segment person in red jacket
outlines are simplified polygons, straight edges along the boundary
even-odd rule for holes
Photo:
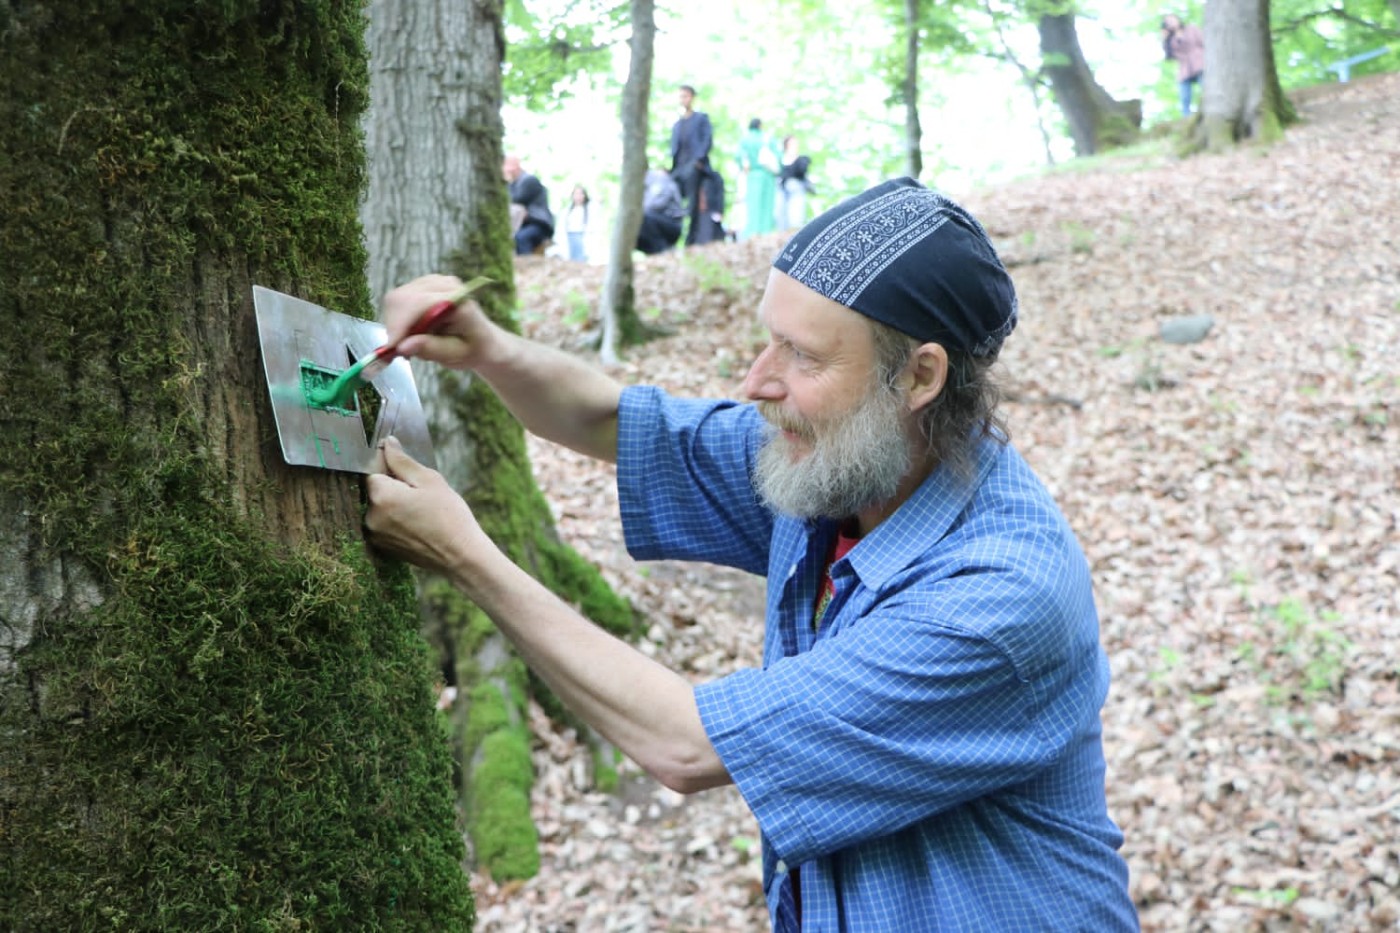
[[[1177,62],[1178,82],[1182,116],[1189,116],[1191,112],[1193,86],[1200,84],[1205,65],[1204,56],[1204,37],[1201,29],[1193,24],[1184,24],[1176,14],[1166,14],[1162,20],[1163,47],[1166,58]]]

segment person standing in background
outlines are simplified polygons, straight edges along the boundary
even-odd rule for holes
[[[806,221],[806,198],[815,190],[807,175],[811,162],[810,158],[801,154],[795,136],[789,135],[783,138],[782,165],[778,180],[778,208],[777,221],[780,229],[785,230],[800,228]]]
[[[682,113],[672,127],[670,145],[672,159],[671,174],[680,189],[690,221],[690,231],[687,236],[688,243],[693,241],[701,204],[700,189],[710,170],[709,156],[713,141],[713,129],[708,115],[693,109],[695,90],[691,85],[681,85],[678,93]]]
[[[569,260],[576,262],[587,262],[585,240],[587,228],[590,198],[586,189],[580,185],[576,185],[571,194],[571,202],[566,213],[565,228],[569,252]]]
[[[1193,86],[1200,84],[1204,70],[1204,37],[1202,31],[1194,24],[1185,24],[1176,14],[1166,14],[1161,23],[1165,58],[1177,61],[1177,76],[1182,116],[1190,116],[1192,109]]]
[[[781,154],[774,140],[762,130],[762,120],[755,118],[750,122],[748,130],[741,139],[736,156],[736,161],[745,180],[745,223],[740,239],[746,239],[755,235],[771,232],[775,229],[774,209],[777,178],[781,168]]]

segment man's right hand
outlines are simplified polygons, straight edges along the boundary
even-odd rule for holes
[[[486,350],[497,330],[474,301],[466,300],[457,305],[432,334],[403,337],[422,315],[436,303],[451,298],[461,290],[463,282],[454,276],[428,274],[392,290],[384,298],[382,312],[389,344],[397,343],[398,355],[432,361],[453,368],[474,368],[486,358]]]

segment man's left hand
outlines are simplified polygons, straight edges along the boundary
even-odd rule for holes
[[[367,539],[377,549],[420,566],[446,574],[461,569],[468,548],[489,543],[467,504],[437,471],[417,462],[403,450],[397,439],[391,437],[380,445],[378,466],[381,471],[367,477],[369,507],[363,522]]]

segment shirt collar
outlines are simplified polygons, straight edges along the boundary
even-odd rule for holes
[[[994,465],[1002,448],[999,440],[983,439],[977,446],[977,459],[972,477],[966,479],[947,465],[938,466],[897,510],[873,529],[848,555],[852,567],[866,587],[877,589],[944,537],[971,500]]]

